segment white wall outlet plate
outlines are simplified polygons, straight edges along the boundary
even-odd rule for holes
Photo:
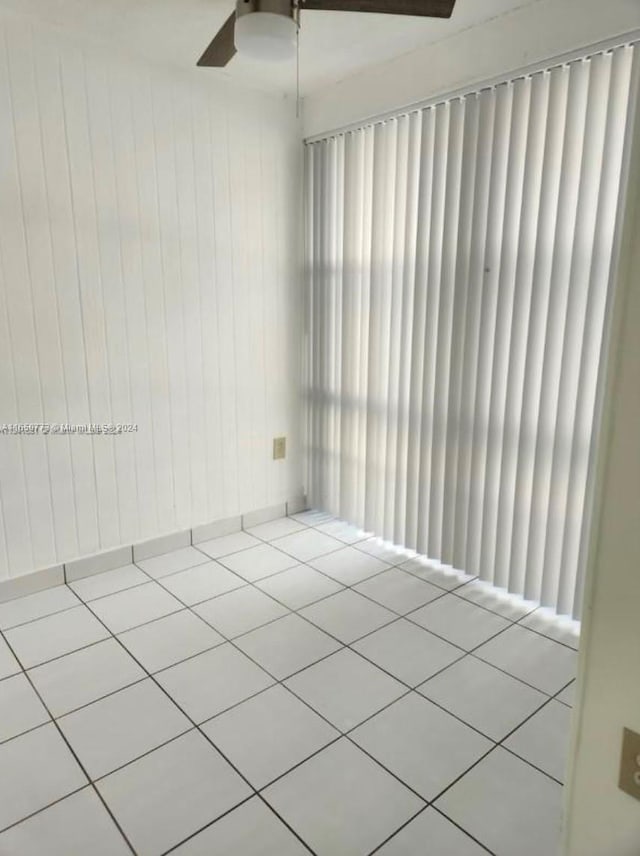
[[[619,786],[621,790],[640,801],[640,734],[637,733],[625,727],[623,733],[623,741],[620,772]]]
[[[273,439],[273,459],[276,460],[284,459],[286,456],[286,437],[278,437]]]

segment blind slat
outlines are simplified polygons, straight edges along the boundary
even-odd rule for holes
[[[563,612],[579,616],[588,527],[601,354],[605,336],[628,108],[635,48],[626,46],[544,71],[309,145],[306,157],[307,219],[306,228],[310,323],[308,379],[308,494],[311,502],[388,539]]]

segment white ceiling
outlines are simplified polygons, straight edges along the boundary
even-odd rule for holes
[[[156,62],[192,68],[203,50],[234,7],[234,0],[0,0],[0,6],[73,31],[83,37]],[[539,0],[458,0],[451,20],[427,19],[397,16],[311,11],[303,12],[300,42],[300,78],[302,95],[308,94],[370,66],[411,51],[424,45],[445,39],[458,32]],[[296,77],[295,61],[275,64],[255,64],[237,54],[226,69],[201,69],[203,75],[228,76],[251,87],[286,93],[295,93]]]

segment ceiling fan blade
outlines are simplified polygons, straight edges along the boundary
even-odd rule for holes
[[[456,0],[300,0],[299,5],[301,9],[380,13],[385,14],[447,18],[451,16]]]
[[[234,11],[225,22],[198,61],[197,65],[207,67],[225,67],[235,54],[236,50],[234,40],[234,36],[236,13]]]

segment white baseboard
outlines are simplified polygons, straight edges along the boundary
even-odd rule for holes
[[[195,527],[191,530],[192,534],[192,543],[196,544],[216,538],[235,533],[242,529],[242,516],[238,516],[224,519]]]
[[[71,561],[64,564],[65,580],[69,582],[127,565],[133,562],[133,551],[131,546],[118,548],[88,557]]]
[[[287,503],[282,503],[270,507],[250,512],[242,515],[242,529],[248,529],[259,525],[282,517],[287,516]]]
[[[65,580],[63,565],[58,565],[6,580],[0,581],[0,603],[39,592],[49,588],[64,584]]]
[[[286,503],[287,509],[287,516],[305,511],[309,509],[308,501],[306,496],[301,496],[291,500]]]
[[[244,514],[207,523],[180,532],[170,533],[136,544],[123,546],[96,554],[71,560],[62,564],[5,580],[0,580],[0,602],[6,601],[32,594],[64,583],[110,570],[138,561],[218,537],[256,526],[274,519],[308,509],[306,497],[297,497],[287,502],[248,512]]]
[[[161,536],[133,545],[132,549],[133,553],[133,561],[135,562],[154,557],[170,551],[179,549],[186,546],[190,546],[192,542],[191,537],[191,529],[179,532],[171,533]]]

